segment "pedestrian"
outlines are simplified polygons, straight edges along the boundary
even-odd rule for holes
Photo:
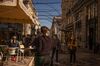
[[[25,48],[29,48],[31,42],[31,38],[29,34],[26,34],[24,38],[23,39],[23,43]]]
[[[53,46],[51,58],[51,66],[53,66],[54,58],[55,56],[55,64],[59,64],[58,57],[59,52],[58,54],[58,52],[61,48],[60,41],[57,35],[56,34],[54,35],[53,36],[52,42],[53,40]]]
[[[72,64],[76,62],[76,53],[77,45],[74,38],[71,38],[68,44],[68,48],[70,56],[70,63]]]
[[[35,38],[33,43],[36,48],[35,49],[35,66],[49,66],[50,64],[50,56],[52,48],[52,40],[49,34],[48,33],[49,29],[45,26],[42,26],[41,29],[41,35],[39,35],[39,36]]]
[[[30,44],[32,40],[31,41],[31,36],[28,34],[26,34],[23,39],[23,44],[25,48],[29,48],[30,46]],[[24,53],[25,56],[27,56],[31,55],[31,50],[25,50]]]

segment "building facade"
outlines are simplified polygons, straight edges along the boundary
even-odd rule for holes
[[[73,29],[73,23],[72,25],[73,17],[69,15],[71,15],[70,12],[69,12],[71,7],[73,6],[74,0],[62,0],[62,7],[61,5],[62,9],[62,24],[61,28],[63,28],[62,31],[62,42],[66,44],[67,44],[67,43],[72,35]]]
[[[70,40],[71,36],[75,36],[74,37],[76,40],[78,45],[84,47],[88,47],[89,49],[93,49],[97,46],[96,45],[100,43],[99,40],[100,36],[99,33],[100,35],[99,31],[100,27],[97,25],[100,25],[99,22],[99,16],[98,18],[99,12],[99,7],[97,7],[99,4],[99,0],[62,0],[62,7],[62,11],[65,11],[61,13],[64,13],[61,15],[67,17],[62,19],[65,20],[63,23],[66,24],[65,29],[66,29],[65,32],[66,37],[66,41],[67,43],[69,38]],[[63,4],[64,3],[68,4],[65,6]],[[69,8],[65,8],[67,5],[68,7]],[[67,9],[65,10],[63,10],[63,8]],[[67,15],[62,15],[65,14]],[[66,1],[68,2],[65,2]]]
[[[34,28],[35,31],[35,26],[38,26],[40,24],[37,18],[37,14],[34,6],[32,2],[32,0],[0,0],[0,38],[3,39],[7,39],[8,36],[9,40],[11,35],[20,34],[21,36],[27,34],[32,34],[32,29]]]
[[[56,34],[61,41],[61,27],[60,29],[62,19],[61,16],[56,16],[52,18],[54,19],[53,20],[51,29],[51,33],[52,35]]]

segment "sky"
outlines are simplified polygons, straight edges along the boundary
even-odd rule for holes
[[[37,13],[41,26],[46,26],[50,28],[52,24],[52,18],[55,16],[61,16],[61,0],[33,0],[33,5],[35,6]]]

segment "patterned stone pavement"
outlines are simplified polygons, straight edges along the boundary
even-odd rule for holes
[[[77,52],[77,60],[75,64],[70,64],[69,61],[69,56],[68,51],[64,51],[67,53],[60,53],[59,56],[59,63],[61,64],[57,65],[54,66],[100,66],[100,55],[99,54],[95,54],[94,56],[93,52],[86,50],[88,49],[79,48]]]
[[[68,53],[68,50],[65,48],[63,51],[63,52],[60,52],[60,54],[59,54],[59,64],[56,64],[54,63],[54,66],[100,66],[100,54],[93,54],[94,53],[86,49],[80,48],[77,50],[77,60],[75,64],[71,64],[69,63],[69,53]],[[32,58],[29,59],[29,58],[26,58],[25,61],[26,63],[18,63],[18,65],[16,65],[15,63],[10,63],[8,62],[9,64],[7,64],[3,66],[34,66],[34,65],[32,65],[33,64],[33,61],[31,62]],[[9,65],[12,64],[12,65]],[[30,62],[31,62],[31,63]]]
[[[2,65],[5,66],[33,66],[34,57],[29,57],[25,58],[23,61],[23,59],[17,62],[16,62],[9,60]]]

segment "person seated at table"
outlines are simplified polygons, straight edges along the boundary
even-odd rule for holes
[[[17,51],[16,53],[18,46],[19,48],[19,43],[16,36],[13,36],[10,41],[8,47],[9,45],[10,56],[11,54],[11,59],[12,61],[16,61],[16,59]]]
[[[12,48],[16,47],[19,47],[19,43],[16,36],[13,36],[10,41],[9,43],[9,47],[14,47]]]

